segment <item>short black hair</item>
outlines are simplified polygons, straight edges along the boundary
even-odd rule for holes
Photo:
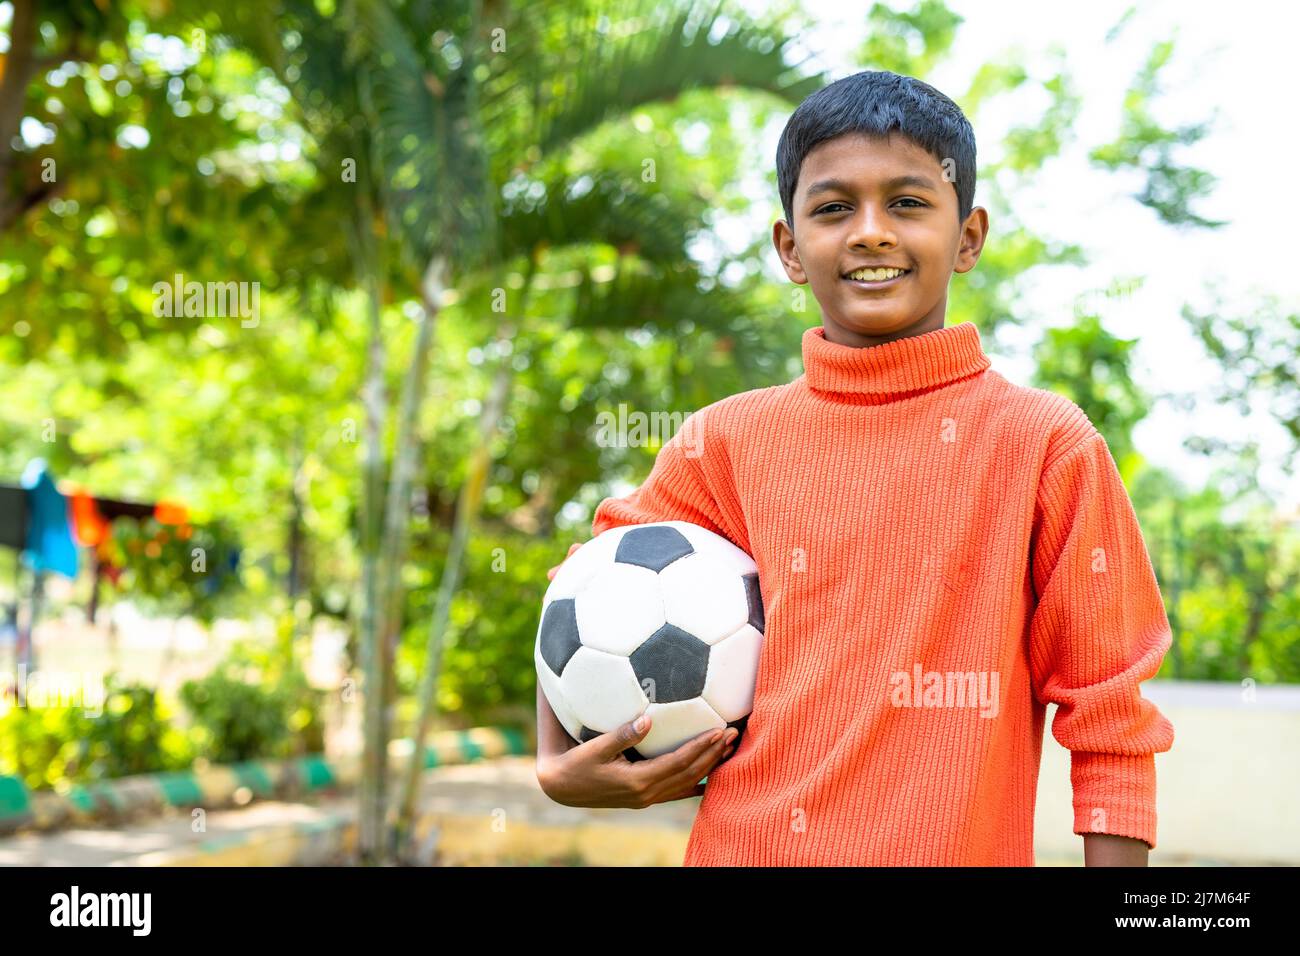
[[[779,192],[787,223],[794,230],[793,201],[803,161],[809,152],[821,143],[842,135],[857,133],[883,138],[896,130],[933,155],[945,169],[952,168],[958,201],[958,221],[963,223],[973,208],[976,176],[976,146],[973,128],[959,107],[939,90],[912,77],[887,71],[862,71],[829,84],[806,98],[789,118],[780,138],[776,157]]]

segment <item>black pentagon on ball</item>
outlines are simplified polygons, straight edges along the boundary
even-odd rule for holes
[[[652,703],[666,703],[692,699],[702,695],[708,670],[709,646],[684,630],[666,623],[636,649],[629,657],[638,682],[650,694]],[[653,681],[647,689],[646,680]]]
[[[615,562],[641,566],[658,573],[674,561],[695,552],[689,541],[676,529],[667,526],[635,527],[624,534],[619,543],[615,557]]]
[[[743,578],[748,606],[748,623],[761,633],[765,633],[764,609],[762,603],[759,582],[759,577],[757,573],[744,574]]]
[[[581,646],[576,618],[576,607],[574,598],[555,599],[545,610],[540,629],[540,648],[543,659],[554,674],[562,675],[564,667]]]

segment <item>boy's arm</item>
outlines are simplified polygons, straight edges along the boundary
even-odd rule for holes
[[[580,745],[568,733],[550,706],[539,681],[537,687],[537,730],[538,734],[537,749],[539,755],[548,757],[564,753],[573,747]]]
[[[1097,833],[1083,834],[1085,867],[1104,866],[1143,867],[1148,865],[1149,849],[1147,843],[1140,839]]]
[[[1174,734],[1172,724],[1140,694],[1139,683],[1155,675],[1171,642],[1170,626],[1134,510],[1104,438],[1089,423],[1083,438],[1049,463],[1041,476],[1035,510],[1031,566],[1033,586],[1038,602],[1030,626],[1030,666],[1035,695],[1040,703],[1055,702],[1058,706],[1052,725],[1053,736],[1070,751],[1075,833],[1084,835],[1089,865],[1145,865],[1145,850],[1156,843],[1155,753],[1170,750]],[[1086,839],[1097,834],[1117,839]]]

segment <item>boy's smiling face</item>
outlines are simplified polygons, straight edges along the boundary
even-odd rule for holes
[[[940,329],[944,324],[948,285],[953,272],[967,273],[977,261],[989,229],[986,210],[975,206],[964,223],[959,223],[957,192],[935,157],[902,135],[894,134],[886,139],[848,133],[817,145],[803,160],[792,204],[794,231],[783,219],[775,222],[773,239],[788,277],[797,284],[809,283],[822,309],[827,341],[853,346],[868,346]],[[847,273],[865,267],[897,267],[907,272],[888,281],[860,282],[844,278]]]

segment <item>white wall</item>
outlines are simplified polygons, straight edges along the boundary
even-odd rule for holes
[[[1157,789],[1157,845],[1150,858],[1151,865],[1181,865],[1191,862],[1300,865],[1300,685],[1254,686],[1252,702],[1245,689],[1235,684],[1152,680],[1142,684],[1143,696],[1155,704],[1174,726],[1175,740],[1170,751],[1156,755]],[[1035,850],[1039,863],[1082,862],[1082,837],[1073,833],[1068,753],[1050,734],[1055,705],[1048,705],[1035,825]]]

